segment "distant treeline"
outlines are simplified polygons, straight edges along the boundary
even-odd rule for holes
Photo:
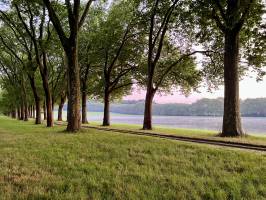
[[[179,116],[223,116],[223,98],[211,99],[204,98],[194,103],[190,104],[181,104],[177,103],[173,104],[160,104],[154,103],[153,110],[154,115]],[[259,98],[255,99],[248,99],[241,101],[241,112],[242,116],[259,117],[266,117],[266,98]],[[144,109],[144,103],[143,99],[138,101],[123,101],[120,103],[116,103],[111,105],[111,112],[116,113],[126,114],[143,115]],[[103,104],[93,102],[89,102],[88,110],[92,112],[103,112]]]

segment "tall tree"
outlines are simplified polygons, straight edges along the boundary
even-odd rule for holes
[[[41,99],[40,95],[38,91],[38,87],[36,81],[36,70],[38,69],[36,64],[35,64],[33,60],[34,56],[33,45],[32,41],[27,37],[27,35],[23,29],[21,29],[21,24],[17,18],[14,12],[10,11],[0,11],[1,12],[0,19],[7,25],[2,27],[8,34],[4,34],[2,35],[6,37],[1,37],[1,40],[3,44],[8,50],[11,53],[21,62],[24,69],[27,74],[34,96],[36,113],[35,123],[37,124],[41,124],[41,104],[40,106]],[[14,43],[11,44],[11,41],[17,41],[16,46],[16,48],[20,48],[23,49],[22,54],[18,54],[19,49],[15,50],[14,49]],[[27,59],[23,59],[25,53],[26,57],[27,55]]]
[[[48,57],[46,49],[46,44],[50,42],[51,37],[51,33],[49,27],[49,23],[46,19],[46,11],[44,6],[40,6],[34,1],[30,2],[26,1],[27,2],[21,1],[14,1],[13,4],[23,28],[24,28],[26,33],[32,42],[34,49],[36,63],[39,68],[42,80],[45,96],[47,119],[47,127],[53,127],[53,115],[52,100],[52,96],[49,84]]]
[[[152,104],[155,93],[161,90],[167,91],[174,86],[179,87],[183,91],[187,92],[196,87],[200,80],[200,73],[196,69],[192,55],[198,53],[205,53],[200,51],[193,51],[189,42],[187,45],[183,44],[189,41],[185,30],[187,30],[185,26],[181,26],[182,22],[181,18],[182,14],[182,10],[185,10],[184,1],[175,0],[173,1],[165,0],[167,1],[161,1],[157,0],[153,1],[152,0],[144,2],[146,3],[141,2],[142,6],[140,6],[140,14],[143,18],[141,27],[147,34],[148,41],[146,47],[147,54],[145,67],[144,68],[144,77],[141,72],[139,79],[145,79],[140,82],[145,83],[146,88],[145,109],[144,114],[143,129],[152,129]]]
[[[111,100],[119,99],[124,95],[129,93],[133,84],[133,73],[139,65],[143,52],[143,45],[141,41],[141,35],[136,26],[138,17],[136,15],[136,11],[134,2],[118,1],[112,4],[106,16],[102,16],[98,21],[99,21],[97,30],[94,35],[94,45],[95,43],[94,51],[97,65],[101,66],[101,78],[100,83],[102,90],[101,90],[104,101],[104,107],[103,126],[110,126],[110,104]]]
[[[68,16],[69,32],[69,36],[67,36],[67,30],[65,30],[60,20],[55,8],[52,4],[50,0],[43,0],[44,3],[48,10],[50,18],[55,28],[60,40],[65,52],[67,60],[67,66],[68,88],[68,120],[67,131],[74,132],[79,130],[81,126],[80,119],[80,71],[78,61],[78,34],[85,20],[93,0],[89,0],[85,5],[83,13],[80,15],[81,10],[80,0],[75,0],[72,4],[69,0],[65,0],[65,4],[67,9]]]
[[[9,113],[15,112],[16,105],[20,110],[20,120],[28,121],[28,107],[30,100],[30,96],[28,93],[28,87],[26,75],[23,68],[18,66],[22,64],[18,58],[8,51],[1,51],[0,54],[1,58],[0,63],[1,76],[2,80],[3,80],[2,85],[6,91],[9,97],[18,97],[19,100],[17,104],[16,98],[12,100],[10,98],[10,102],[6,104],[8,104]]]
[[[259,27],[264,28],[260,25],[263,23],[262,16],[265,9],[265,2],[258,0],[247,0],[243,1],[239,0],[231,0],[213,1],[207,0],[205,1],[194,1],[191,5],[191,10],[197,13],[194,19],[198,25],[200,30],[198,34],[199,41],[206,47],[212,46],[213,47],[219,49],[220,56],[218,56],[216,62],[223,63],[222,68],[224,84],[224,109],[223,124],[221,136],[241,136],[244,134],[241,123],[239,93],[239,80],[248,66],[243,65],[239,65],[239,62],[247,61],[249,66],[251,66],[261,72],[262,63],[265,63],[265,59],[261,55],[265,54],[265,48],[263,51],[263,45],[265,42],[265,38],[261,37],[263,31]],[[212,39],[216,37],[216,41]],[[260,73],[261,76],[264,73]]]

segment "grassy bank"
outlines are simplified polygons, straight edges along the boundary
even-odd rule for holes
[[[0,118],[0,199],[242,199],[266,199],[266,154],[239,150],[234,150],[167,140],[99,131],[93,130],[84,130],[75,135],[63,132],[64,127],[55,127],[51,129],[34,125],[30,122],[25,123],[3,117]]]
[[[232,141],[242,143],[265,145],[266,145],[266,137],[263,135],[258,136],[254,135],[246,135],[245,137],[233,138],[227,138],[219,137],[217,132],[215,131],[214,131],[192,129],[169,128],[157,126],[155,126],[152,131],[144,131],[145,132],[157,133],[162,134],[167,134],[180,136],[184,136],[196,138],[200,138],[216,140],[221,141]],[[109,127],[114,128],[126,130],[133,130],[142,131],[144,130],[141,130],[142,126],[141,125],[117,124],[113,124]],[[91,126],[102,127],[100,123],[94,122],[93,122],[89,124]]]

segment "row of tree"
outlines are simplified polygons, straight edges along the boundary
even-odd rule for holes
[[[203,82],[210,90],[224,83],[225,88],[223,129],[222,136],[238,136],[243,134],[241,124],[239,104],[239,79],[248,73],[250,67],[258,72],[258,78],[262,78],[264,74],[263,68],[265,64],[265,21],[264,17],[265,5],[262,0],[223,0],[219,1],[205,0],[118,0],[105,2],[98,0],[90,0],[83,4],[80,0],[67,0],[63,2],[46,0],[13,0],[9,2],[1,1],[0,21],[0,56],[1,86],[3,90],[2,105],[6,114],[17,113],[20,119],[28,119],[29,115],[36,118],[36,125],[41,123],[41,106],[46,113],[47,127],[53,126],[53,113],[54,105],[58,104],[59,115],[57,120],[62,120],[62,109],[67,98],[67,111],[68,131],[73,132],[78,131],[81,127],[81,123],[87,123],[87,98],[102,99],[104,103],[104,111],[103,126],[110,126],[110,102],[130,93],[132,87],[135,83],[146,90],[143,129],[152,129],[152,104],[154,96],[161,92],[169,92],[173,89],[178,89],[185,94],[197,89]],[[198,54],[203,58],[198,62]]]

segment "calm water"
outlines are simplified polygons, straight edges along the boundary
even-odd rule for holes
[[[212,130],[221,131],[222,121],[222,117],[209,117],[187,116],[153,116],[153,124],[159,126],[171,127],[180,128],[199,129]],[[245,132],[252,133],[266,134],[266,117],[243,117],[242,122]],[[142,124],[143,116],[139,115],[127,115],[121,114],[111,113],[111,123],[139,124]],[[89,121],[101,122],[103,114],[101,113],[93,113],[89,112],[88,117]],[[66,116],[66,113],[63,114]],[[55,115],[56,117],[56,112]]]

